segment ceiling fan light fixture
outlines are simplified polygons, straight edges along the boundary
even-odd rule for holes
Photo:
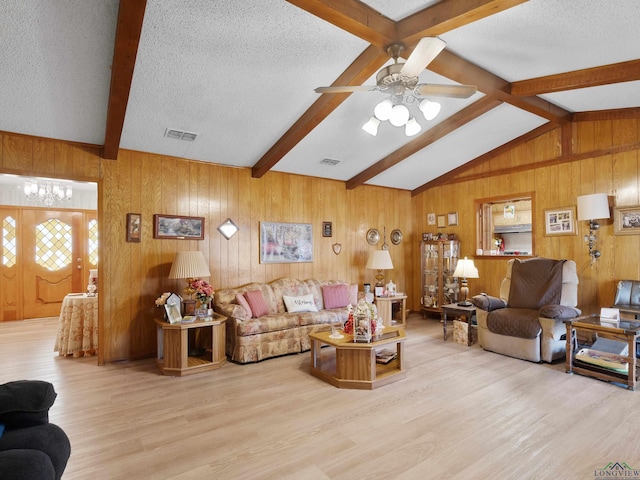
[[[422,129],[421,125],[416,121],[415,117],[411,117],[408,121],[405,126],[405,132],[406,136],[413,136],[419,133]]]
[[[371,116],[369,120],[362,126],[362,129],[369,134],[373,136],[376,136],[378,131],[378,127],[380,123],[380,120],[374,116]]]
[[[395,105],[392,109],[391,115],[389,120],[393,126],[400,127],[405,125],[409,119],[410,115],[408,108],[404,105]]]
[[[441,109],[441,104],[437,102],[431,101],[427,99],[423,99],[420,103],[419,107],[423,114],[425,119],[429,121],[434,119],[439,113]]]
[[[391,100],[387,98],[376,105],[374,109],[374,115],[378,120],[383,121],[389,120],[392,112],[393,104]]]

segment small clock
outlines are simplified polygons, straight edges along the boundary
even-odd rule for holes
[[[368,230],[366,235],[367,241],[370,245],[375,245],[379,242],[380,238],[380,235],[378,230],[373,228]]]

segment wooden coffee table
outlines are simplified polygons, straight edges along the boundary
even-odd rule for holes
[[[320,327],[308,335],[311,341],[311,359],[310,374],[315,376],[339,388],[360,389],[370,390],[396,381],[406,377],[406,373],[404,369],[403,346],[406,339],[404,328],[400,327],[385,327],[383,333],[370,343],[353,343],[353,337],[340,331],[342,338],[331,338],[331,330],[326,327]],[[380,364],[376,362],[376,350],[395,349],[397,357],[387,364]],[[322,351],[323,344],[334,348],[326,348]]]

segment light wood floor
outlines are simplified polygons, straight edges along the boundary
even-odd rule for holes
[[[597,380],[564,373],[564,365],[534,364],[483,351],[476,345],[469,347],[442,340],[441,323],[411,315],[408,320],[406,350],[408,378],[373,391],[339,390],[309,375],[309,354],[288,356],[250,365],[227,364],[219,370],[181,378],[159,376],[153,359],[98,367],[95,358],[60,358],[53,351],[57,319],[0,323],[0,383],[20,379],[42,379],[53,383],[59,395],[50,413],[50,420],[64,428],[72,442],[72,454],[63,479],[374,479],[593,479],[597,470],[616,460],[640,469],[640,394]]]

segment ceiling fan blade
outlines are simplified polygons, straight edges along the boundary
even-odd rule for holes
[[[366,85],[360,86],[340,86],[318,87],[313,90],[317,93],[349,93],[361,91],[373,91],[378,89],[378,86]]]
[[[401,75],[409,77],[418,77],[419,75],[434,58],[445,48],[446,44],[444,41],[436,37],[423,37],[418,43],[402,68],[400,72]]]
[[[456,98],[468,98],[477,92],[477,87],[474,85],[454,85],[432,84],[420,84],[415,87],[414,91],[417,95],[424,96],[432,96]]]

